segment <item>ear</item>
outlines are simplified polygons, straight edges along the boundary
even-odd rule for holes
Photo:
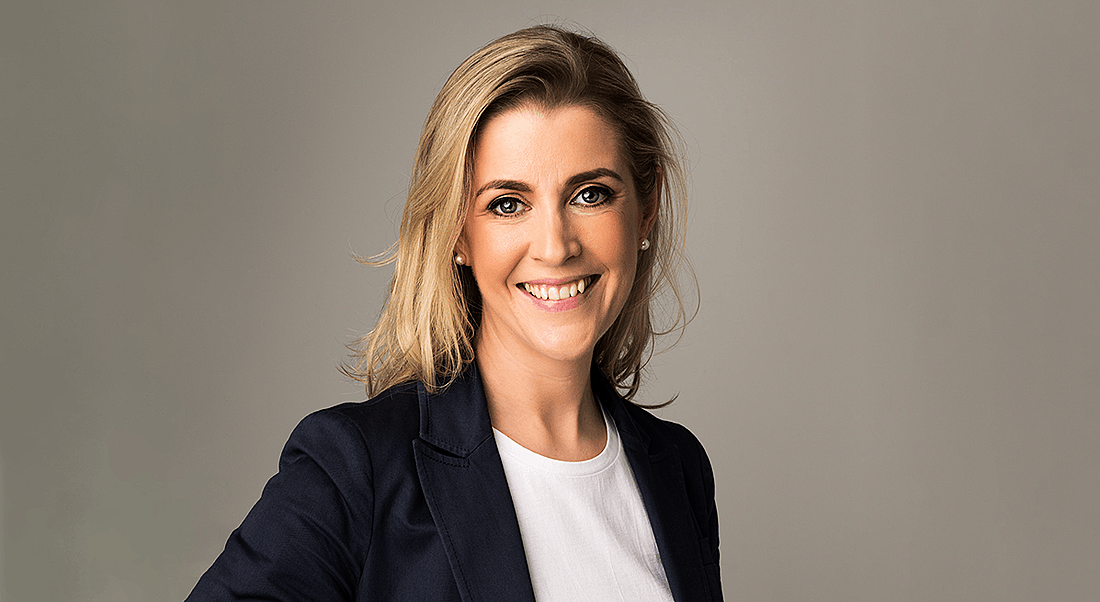
[[[469,199],[467,201],[459,205],[457,209],[458,213],[456,217],[457,224],[457,237],[453,246],[451,258],[453,262],[456,254],[465,257],[464,265],[470,266],[470,246],[466,234],[466,224],[467,214],[469,210]]]
[[[466,240],[465,234],[463,231],[459,236],[453,249],[452,258],[453,259],[455,254],[463,256],[465,260],[463,265],[470,265],[470,258],[468,250],[468,244]]]
[[[659,212],[662,195],[662,188],[663,178],[661,177],[660,170],[658,170],[658,175],[656,179],[652,197],[649,202],[643,205],[645,209],[641,218],[640,228],[639,233],[640,237],[638,242],[648,237],[656,221],[657,216]]]

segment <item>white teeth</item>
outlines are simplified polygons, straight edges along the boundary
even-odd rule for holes
[[[559,287],[540,285],[533,285],[528,283],[524,283],[524,289],[532,296],[545,300],[562,300],[570,298],[583,293],[585,289],[585,280],[583,278],[575,282]]]

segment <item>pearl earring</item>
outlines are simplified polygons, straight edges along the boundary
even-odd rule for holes
[[[648,239],[648,238],[641,240],[641,244],[640,247],[642,251],[647,251],[650,247],[650,243]]]
[[[454,261],[457,265],[461,265],[459,266],[465,265],[466,261],[464,257],[460,254],[456,253],[454,256]]]

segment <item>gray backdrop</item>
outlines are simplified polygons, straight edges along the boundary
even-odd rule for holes
[[[716,470],[724,586],[730,600],[1096,600],[1100,595],[1100,7],[1095,1],[583,2],[497,0],[467,7],[447,2],[102,1],[98,3],[17,1],[0,6],[0,383],[0,592],[3,602],[181,600],[257,498],[293,425],[310,411],[364,395],[335,372],[347,341],[374,322],[390,272],[358,267],[349,254],[383,251],[394,239],[419,128],[439,86],[461,59],[490,39],[529,24],[570,20],[592,29],[624,54],[649,97],[666,108],[685,133],[692,170],[690,250],[701,284],[701,311],[679,346],[655,359],[643,400],[680,399],[660,415],[687,424],[707,446]]]

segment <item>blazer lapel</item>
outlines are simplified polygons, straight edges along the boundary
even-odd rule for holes
[[[419,479],[462,598],[466,602],[504,600],[526,602],[535,602],[515,511],[494,439],[483,389],[475,364],[471,366],[461,378],[440,394],[429,394],[423,386],[419,385],[420,421],[420,438],[413,445]]]
[[[703,561],[678,449],[673,445],[652,440],[638,427],[625,406],[628,402],[622,399],[598,369],[593,369],[593,387],[598,397],[614,418],[653,530],[657,545],[674,600],[684,602],[708,599]]]

